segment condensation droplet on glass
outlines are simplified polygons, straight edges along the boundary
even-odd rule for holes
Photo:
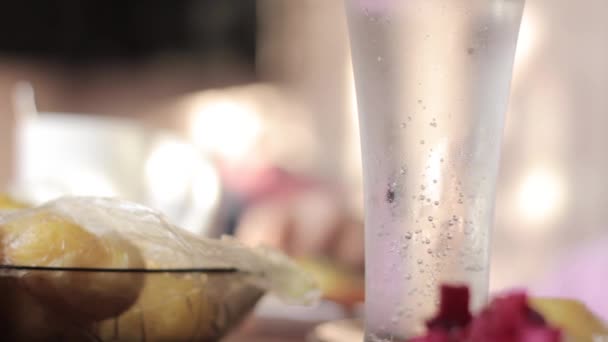
[[[430,247],[428,250],[427,248],[427,253],[432,255],[433,253],[433,251]]]
[[[377,59],[378,62],[380,62],[384,59],[380,56],[378,56]]]
[[[423,145],[425,144],[425,140],[420,140],[420,144]]]
[[[430,123],[430,127],[431,126],[435,128],[437,127],[437,122],[433,121]]]
[[[423,264],[423,260],[422,259],[418,259],[417,261],[418,265],[422,265]]]
[[[439,206],[440,202],[439,201],[435,201],[434,204],[434,205]]]
[[[444,162],[444,158],[441,158],[440,161],[442,164]]]
[[[405,167],[401,167],[400,169],[400,173],[401,175],[405,175],[407,172],[407,168]]]
[[[457,204],[463,204],[463,202],[462,198],[459,198],[457,202],[459,203]]]
[[[448,240],[449,238],[450,240],[453,239],[453,235],[452,234],[448,232],[446,236]]]
[[[410,232],[406,232],[404,236],[406,238],[404,239],[410,240],[412,237],[412,233]]]
[[[430,238],[427,237],[424,242],[424,243],[428,245],[428,244],[432,243],[431,242]]]
[[[431,216],[429,216],[428,219],[429,222],[432,222],[434,218]]]
[[[426,197],[423,195],[419,195],[419,200],[424,201]]]
[[[411,274],[407,274],[405,277],[406,280],[411,280],[412,279],[412,275]]]
[[[427,203],[431,203],[431,199],[429,198],[426,199]]]
[[[412,117],[410,116],[408,116],[408,121],[412,121]]]
[[[401,123],[400,127],[403,129],[407,127],[407,124],[405,123]]]
[[[420,234],[422,231],[419,229],[415,231],[415,234]]]
[[[421,190],[425,190],[426,188],[426,186],[424,185],[422,185],[420,186]]]
[[[434,184],[437,184],[438,182],[437,178],[436,180],[435,178],[433,181]]]

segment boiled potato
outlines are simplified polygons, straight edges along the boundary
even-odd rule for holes
[[[2,332],[2,340],[11,341],[51,341],[59,340],[72,330],[67,322],[49,310],[24,289],[20,285],[17,277],[0,276],[0,328]]]
[[[18,201],[5,194],[0,194],[0,210],[13,209],[21,209],[29,207],[24,203]]]
[[[150,274],[146,280],[146,284],[138,301],[131,309],[118,318],[102,322],[99,326],[99,334],[102,340],[125,341],[138,341],[144,339],[148,341],[205,341],[216,333],[214,325],[215,312],[205,293],[205,285],[207,278],[203,275]]]
[[[583,303],[575,300],[555,298],[531,298],[530,305],[544,317],[550,324],[563,329],[570,338],[569,341],[580,342],[593,342],[595,336],[608,336],[608,327],[599,318],[595,317]]]
[[[92,268],[144,268],[144,262],[136,247],[117,236],[109,235],[99,236],[76,224],[67,218],[53,212],[41,210],[17,217],[0,227],[3,264],[31,266]],[[52,310],[82,322],[97,321],[116,316],[128,309],[137,299],[143,284],[143,275],[134,273],[85,272],[64,271],[30,271],[19,279],[20,283],[35,297]]]

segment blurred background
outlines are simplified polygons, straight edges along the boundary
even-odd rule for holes
[[[357,118],[346,26],[341,0],[317,0],[203,0],[127,2],[66,0],[49,3],[25,1],[0,4],[0,188],[30,202],[39,202],[64,194],[119,196],[145,203],[163,211],[174,221],[196,233],[211,236],[233,232],[247,242],[275,245],[301,259],[329,258],[347,282],[328,281],[329,296],[349,305],[361,299],[359,277],[362,267],[362,195]],[[602,206],[608,195],[608,155],[604,149],[608,144],[608,96],[608,24],[603,16],[608,10],[605,0],[527,0],[517,53],[511,99],[506,126],[496,211],[491,282],[493,291],[526,285],[541,294],[569,295],[587,301],[593,309],[608,318],[608,297],[599,290],[608,265],[608,211]],[[328,309],[331,317],[351,312]],[[326,271],[324,261],[311,266]],[[600,294],[605,301],[592,300]]]

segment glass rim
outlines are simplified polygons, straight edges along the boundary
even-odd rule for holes
[[[97,272],[102,273],[133,273],[156,274],[162,273],[185,274],[189,273],[222,274],[246,273],[235,268],[225,267],[184,268],[112,268],[90,267],[72,267],[50,266],[20,265],[6,265],[2,264],[0,267],[0,272],[5,271],[40,271],[71,272],[89,272],[93,273]]]

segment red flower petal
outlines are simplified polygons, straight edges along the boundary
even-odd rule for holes
[[[429,330],[438,330],[448,331],[460,328],[464,328],[470,323],[472,316],[469,309],[469,300],[470,296],[468,287],[464,286],[447,286],[445,285],[441,287],[439,312],[436,317],[427,322],[427,326]]]

